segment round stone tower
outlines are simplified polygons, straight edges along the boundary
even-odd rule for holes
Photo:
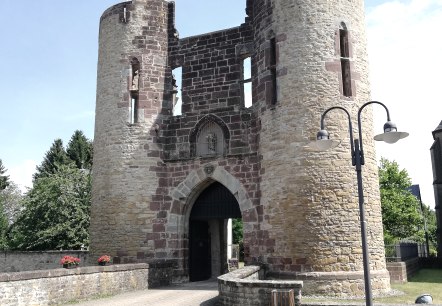
[[[168,50],[168,2],[161,0],[135,0],[113,6],[102,14],[100,24],[97,95],[94,145],[93,190],[90,233],[92,256],[103,254],[112,254],[116,263],[123,257],[125,262],[144,260],[144,254],[149,251],[153,255],[155,246],[146,242],[146,233],[151,232],[156,225],[153,221],[158,215],[151,210],[151,200],[158,187],[158,178],[154,175],[148,175],[150,168],[157,167],[160,160],[160,153],[157,143],[157,134],[161,121],[161,112],[168,99],[165,89],[165,84]]]
[[[303,293],[322,293],[328,295],[364,295],[363,266],[356,177],[351,158],[347,115],[341,111],[332,111],[326,118],[326,126],[333,138],[343,140],[339,147],[326,152],[313,152],[306,147],[309,140],[314,140],[319,127],[321,114],[331,106],[345,107],[350,113],[355,127],[359,107],[370,100],[363,0],[310,1],[306,0],[248,0],[248,13],[251,17],[255,35],[253,63],[254,103],[260,103],[260,111],[261,195],[264,219],[260,226],[260,232],[250,238],[259,241],[246,250],[256,260],[267,264],[270,277],[303,279],[305,283]],[[362,115],[364,137],[365,161],[363,173],[373,293],[381,293],[390,290],[389,279],[384,256],[382,222],[377,167],[374,150],[371,108],[366,108]]]

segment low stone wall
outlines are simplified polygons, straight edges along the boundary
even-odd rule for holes
[[[301,290],[303,286],[303,281],[277,280],[262,280],[263,272],[259,266],[246,266],[246,267],[239,269],[218,277],[219,294],[221,305],[227,306],[246,305],[251,305],[258,306],[263,305],[267,306],[271,304],[271,294],[272,290],[294,290],[295,300],[295,305],[301,305]]]
[[[392,283],[406,283],[408,280],[410,278],[418,272],[420,268],[419,258],[415,258],[406,261],[396,262],[387,262],[387,269],[390,273],[390,278]]]
[[[86,300],[98,296],[112,295],[135,290],[140,290],[154,287],[158,285],[168,285],[170,282],[172,267],[166,263],[160,264],[133,264],[102,266],[97,266],[81,267],[73,269],[59,269],[9,273],[0,273],[0,305],[5,306],[37,305],[41,306],[48,305],[56,305],[68,303],[73,301]]]
[[[162,286],[166,286],[170,285],[173,279],[173,274],[175,267],[175,263],[172,261],[158,261],[149,263],[148,286],[150,288],[154,288]]]
[[[81,261],[81,265],[85,265],[88,260],[88,251],[56,251],[14,252],[4,251],[0,253],[0,273],[9,272],[16,272],[40,270],[53,269],[60,268],[60,261],[63,256],[68,255],[78,257]]]

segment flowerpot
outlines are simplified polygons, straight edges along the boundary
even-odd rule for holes
[[[106,266],[107,263],[105,262],[99,262],[98,265],[102,266]]]
[[[63,268],[68,269],[72,269],[77,268],[78,265],[72,264],[63,264]]]

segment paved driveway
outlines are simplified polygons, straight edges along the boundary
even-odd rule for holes
[[[217,301],[218,291],[217,280],[212,281],[196,282],[170,286],[162,288],[137,291],[120,294],[112,297],[88,301],[69,305],[84,306],[139,306],[143,305],[168,306],[215,306]]]

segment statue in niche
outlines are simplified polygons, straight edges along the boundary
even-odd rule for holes
[[[213,154],[216,153],[217,141],[217,136],[215,133],[211,132],[209,132],[207,136],[208,150],[209,154]]]
[[[134,91],[139,89],[139,71],[137,70],[135,70],[133,74],[132,82],[131,86],[131,90],[133,90]]]
[[[178,87],[176,83],[177,82],[174,74],[172,74],[172,82],[173,92],[176,93],[178,92]]]

